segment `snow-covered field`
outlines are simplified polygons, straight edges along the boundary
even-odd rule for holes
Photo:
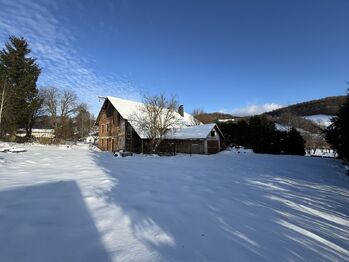
[[[315,115],[305,116],[304,118],[312,121],[321,126],[327,127],[331,125],[332,122],[331,119],[334,116],[329,115],[317,114],[319,115]]]
[[[332,159],[286,156],[260,155],[248,153],[225,152],[209,156],[144,157],[113,158],[109,153],[91,151],[84,147],[69,149],[62,147],[26,146],[27,153],[0,153],[0,261],[205,261],[349,261],[349,180],[339,161]]]

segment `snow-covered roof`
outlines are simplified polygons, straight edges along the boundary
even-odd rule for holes
[[[140,107],[141,109],[144,104],[143,103],[129,100],[123,99],[116,97],[107,96],[106,98],[108,99],[113,106],[120,114],[120,115],[130,123],[138,135],[143,139],[147,138],[146,134],[138,127],[136,122],[135,120],[135,116],[140,114],[141,112]],[[194,117],[190,114],[186,112],[184,112],[184,116],[183,117],[177,112],[176,111],[177,118],[180,120],[178,121],[179,125],[174,128],[179,129],[186,127],[191,126],[195,123],[195,121]]]
[[[203,139],[207,138],[210,133],[215,126],[217,124],[203,124],[205,125],[200,125],[185,127],[171,131],[166,135],[167,140],[168,139]]]
[[[107,98],[118,112],[119,112],[124,119],[128,120],[132,118],[139,110],[144,104],[140,102],[133,101],[119,98],[115,97],[107,96]],[[186,112],[184,112],[184,117],[183,117],[177,112],[178,117],[183,121],[184,125],[193,125],[194,121],[194,119],[192,115]]]

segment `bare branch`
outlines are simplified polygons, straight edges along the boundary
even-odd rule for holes
[[[178,113],[177,114],[178,102],[174,96],[168,99],[165,95],[162,94],[157,96],[145,96],[143,100],[143,105],[138,109],[138,113],[134,116],[132,120],[151,142],[153,152],[155,152],[160,143],[164,138],[166,134],[169,130],[179,126],[181,120]]]

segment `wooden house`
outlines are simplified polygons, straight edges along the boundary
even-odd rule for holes
[[[149,152],[149,140],[145,134],[139,130],[132,118],[137,112],[143,104],[141,103],[114,97],[106,97],[96,121],[99,131],[98,147],[102,150],[107,151],[127,151],[137,153],[145,153]],[[209,154],[216,153],[221,150],[223,141],[223,135],[216,124],[194,125],[195,122],[193,116],[185,112],[183,106],[180,106],[178,110],[179,125],[168,132],[164,140],[159,147],[160,151],[168,153],[180,153]]]

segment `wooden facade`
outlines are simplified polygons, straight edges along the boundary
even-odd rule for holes
[[[101,150],[114,152],[119,151],[125,151],[137,153],[150,153],[150,145],[148,139],[141,139],[140,137],[128,121],[119,113],[108,99],[106,99],[98,116],[96,124],[98,124],[99,133],[98,146]],[[222,147],[223,138],[217,127],[215,126],[206,138],[176,139],[167,139],[161,142],[158,151],[170,154],[182,153],[193,154],[211,154],[218,153]]]
[[[99,133],[98,146],[101,150],[106,151],[110,151],[114,152],[124,150],[122,151],[127,151],[139,153],[141,152],[141,147],[140,145],[142,141],[138,135],[134,130],[127,120],[124,119],[108,100],[106,100],[101,109],[98,120]]]

